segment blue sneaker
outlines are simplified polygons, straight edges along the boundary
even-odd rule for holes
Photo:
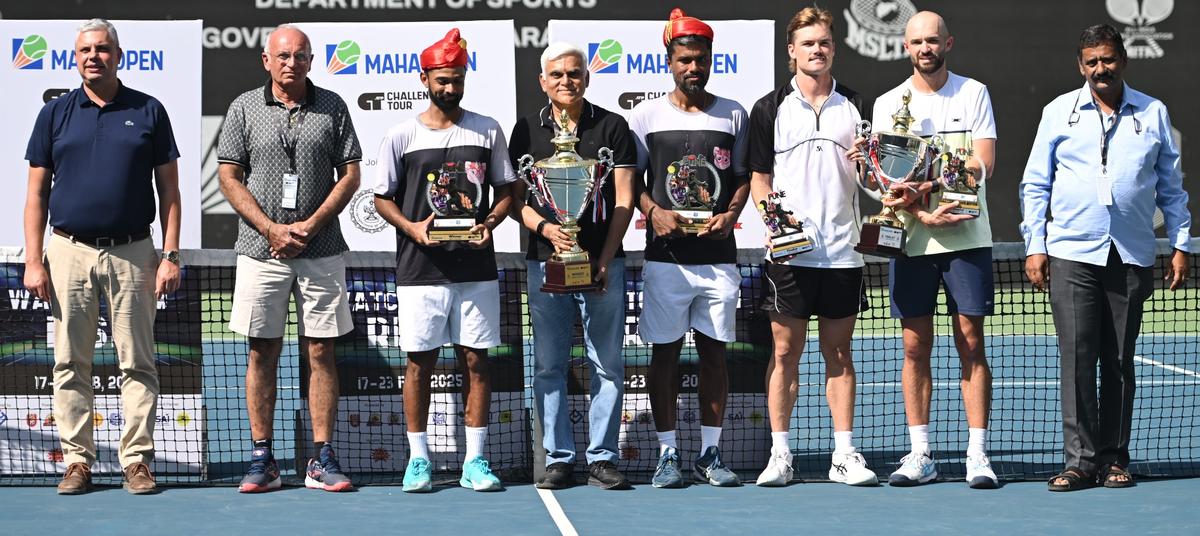
[[[500,480],[490,469],[488,461],[481,456],[479,456],[467,461],[464,465],[463,472],[459,485],[466,488],[470,488],[476,491],[499,491],[504,488]]]
[[[326,444],[321,449],[318,458],[309,460],[307,467],[305,479],[305,487],[312,489],[321,489],[334,492],[349,491],[353,489],[350,479],[341,470],[332,446]]]
[[[281,488],[281,477],[275,460],[270,450],[266,448],[255,448],[252,452],[250,468],[238,487],[238,491],[242,493],[259,493]]]
[[[901,458],[901,466],[889,476],[889,482],[890,486],[909,487],[927,483],[937,478],[937,472],[936,465],[928,453],[911,453]]]
[[[659,459],[655,472],[652,479],[652,486],[658,488],[680,488],[684,487],[683,479],[679,467],[679,459],[677,449],[668,447],[662,454]]]
[[[404,474],[402,491],[413,493],[422,493],[432,491],[431,476],[431,466],[428,459],[420,457],[416,457],[409,460]]]
[[[737,475],[723,465],[720,456],[720,449],[715,446],[710,446],[694,464],[694,480],[698,482],[705,482],[711,485],[721,487],[738,487],[742,485]]]

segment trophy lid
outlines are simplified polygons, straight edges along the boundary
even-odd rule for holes
[[[906,88],[901,98],[902,102],[902,106],[898,109],[896,113],[891,116],[893,120],[893,131],[900,134],[908,134],[910,126],[915,120],[909,109],[909,104],[911,100],[911,91]]]
[[[558,133],[550,140],[556,149],[555,154],[536,163],[535,167],[546,168],[582,168],[594,165],[597,161],[593,159],[585,159],[575,151],[575,145],[581,140],[569,130],[569,116],[567,110],[562,110],[558,120]]]

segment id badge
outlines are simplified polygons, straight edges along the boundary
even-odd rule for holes
[[[297,174],[293,173],[285,173],[283,176],[283,192],[281,202],[281,208],[295,210],[297,205],[298,186],[299,178]]]
[[[1112,192],[1114,183],[1113,179],[1105,174],[1100,174],[1095,181],[1096,188],[1097,202],[1103,206],[1111,206],[1113,203],[1113,199]]]

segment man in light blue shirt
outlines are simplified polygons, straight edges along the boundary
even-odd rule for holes
[[[1135,485],[1127,469],[1134,394],[1134,356],[1144,302],[1154,290],[1151,276],[1155,255],[1153,216],[1156,204],[1164,214],[1167,239],[1174,249],[1166,275],[1172,291],[1182,287],[1186,279],[1191,218],[1187,208],[1188,195],[1182,188],[1179,149],[1173,140],[1167,110],[1161,102],[1129,87],[1121,78],[1128,59],[1119,33],[1109,25],[1087,27],[1079,41],[1078,64],[1087,83],[1080,89],[1060,96],[1045,107],[1021,184],[1023,219],[1021,230],[1027,247],[1026,275],[1037,290],[1048,289],[1061,355],[1061,389],[1066,470],[1049,480],[1050,491],[1070,491],[1098,484],[1115,488]],[[1098,359],[1100,386],[1099,401],[1096,384]]]

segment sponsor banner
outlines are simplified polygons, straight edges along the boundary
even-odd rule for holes
[[[0,453],[0,475],[30,475],[63,474],[66,469],[57,426],[53,414],[51,396],[0,396]],[[159,395],[154,433],[155,459],[149,464],[154,474],[201,474],[204,428],[202,396],[198,395]],[[96,473],[120,473],[119,447],[121,430],[126,420],[118,394],[96,395],[93,413],[94,436],[97,459],[91,470]]]
[[[564,40],[574,43],[587,53],[591,80],[586,95],[591,102],[627,117],[638,103],[664,95],[675,88],[662,40],[663,20],[627,21],[551,20],[548,24],[549,42]],[[711,93],[738,101],[749,112],[755,101],[773,89],[775,61],[774,20],[708,20],[715,33],[710,79],[706,87]],[[742,213],[735,233],[740,247],[758,247],[764,243],[765,228],[756,210],[748,206]],[[644,250],[646,221],[639,212],[627,231],[623,243],[626,250]]]
[[[1125,25],[1121,30],[1128,57],[1132,59],[1162,59],[1166,54],[1163,43],[1174,39],[1174,33],[1159,30],[1155,25],[1164,21],[1171,16],[1175,6],[1173,0],[1161,0],[1148,2],[1136,0],[1106,0],[1105,5],[1108,13],[1112,19]]]
[[[342,469],[351,475],[380,472],[403,472],[408,460],[408,444],[402,395],[388,396],[342,396],[339,403],[334,439]],[[494,393],[492,397],[487,440],[484,452],[493,469],[500,471],[509,468],[520,467],[528,463],[527,424],[523,407],[523,395],[519,393]],[[461,471],[465,447],[463,412],[460,395],[446,392],[436,392],[431,395],[427,432],[430,460],[434,471]],[[304,429],[297,439],[298,444],[312,446],[311,430]]]
[[[118,66],[120,79],[127,86],[157,98],[167,110],[181,156],[178,161],[182,207],[181,248],[200,248],[200,177],[202,154],[200,139],[201,87],[201,21],[115,21],[123,55]],[[0,87],[4,87],[8,108],[5,114],[6,129],[0,135],[0,161],[15,195],[0,196],[0,213],[21,214],[24,206],[28,168],[25,153],[35,120],[44,104],[82,85],[73,52],[79,21],[61,20],[0,20],[0,44],[9,59],[8,65],[0,68]],[[24,246],[22,225],[0,226],[0,246]],[[161,232],[155,222],[156,244],[161,247]]]
[[[842,11],[846,23],[842,42],[862,56],[879,61],[892,61],[907,58],[907,54],[903,47],[905,27],[909,18],[919,11],[911,0],[851,0],[849,6]]]
[[[458,27],[466,41],[469,57],[463,108],[497,119],[506,137],[516,119],[515,59],[513,45],[513,24],[511,20],[487,21],[368,23],[305,23],[297,24],[310,36],[314,57],[310,78],[315,84],[340,94],[350,110],[363,151],[362,184],[341,216],[342,231],[351,249],[361,251],[395,251],[395,229],[375,212],[372,189],[376,180],[378,154],[382,138],[390,128],[421,113],[429,106],[427,91],[420,81],[419,55],[422,50],[443,37],[450,28]],[[507,220],[493,233],[497,251],[520,251],[518,228],[514,222]]]

